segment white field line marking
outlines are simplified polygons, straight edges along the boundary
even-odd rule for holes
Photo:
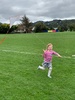
[[[7,52],[18,53],[24,54],[35,55],[42,55],[38,53],[24,52],[17,51],[9,50],[2,50],[3,52]]]
[[[73,57],[67,56],[62,56],[62,58],[71,58]]]
[[[18,53],[22,54],[35,55],[43,55],[38,53],[25,52],[16,51],[10,50],[2,50],[0,51],[7,52]],[[74,56],[75,58],[75,55],[71,55],[73,56],[62,56],[62,58],[66,58],[65,59],[67,58],[70,59],[75,59]]]
[[[71,59],[75,59],[75,57],[71,56],[62,56],[62,58],[64,58],[67,59],[65,58]]]
[[[72,55],[72,57],[75,57],[75,55]]]

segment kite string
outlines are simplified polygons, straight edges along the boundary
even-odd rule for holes
[[[45,47],[45,42],[43,41],[34,33],[36,38],[40,41],[38,42],[41,42]]]
[[[10,27],[7,31],[5,36],[0,40],[0,44],[2,44],[5,40],[7,37],[8,32],[9,34]]]

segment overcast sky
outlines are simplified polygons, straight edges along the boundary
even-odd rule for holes
[[[44,21],[49,21],[55,19],[67,19],[71,18],[74,19],[75,17],[75,0],[0,0],[0,23],[1,21],[4,22],[8,20],[9,20],[10,17],[25,15],[30,19],[30,21],[34,22],[37,21],[41,20]]]

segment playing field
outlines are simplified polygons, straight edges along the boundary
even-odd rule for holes
[[[7,37],[5,41],[1,44],[0,45],[0,100],[75,100],[75,55],[75,32],[66,32],[62,33],[58,32],[59,33],[44,33],[20,34],[7,34]],[[47,73],[48,69],[44,70],[46,71],[38,70],[37,68],[43,61],[42,55],[40,55],[44,52],[41,50],[46,49],[46,46],[48,43],[52,43],[54,47],[53,49],[61,55],[62,55],[62,58],[59,58],[55,56],[53,56],[53,64],[52,77],[51,79],[47,77]],[[4,36],[6,35],[0,35],[0,41]]]

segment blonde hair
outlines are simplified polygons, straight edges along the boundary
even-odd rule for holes
[[[52,42],[51,44],[50,42],[47,46],[47,50],[49,46],[53,46]]]

